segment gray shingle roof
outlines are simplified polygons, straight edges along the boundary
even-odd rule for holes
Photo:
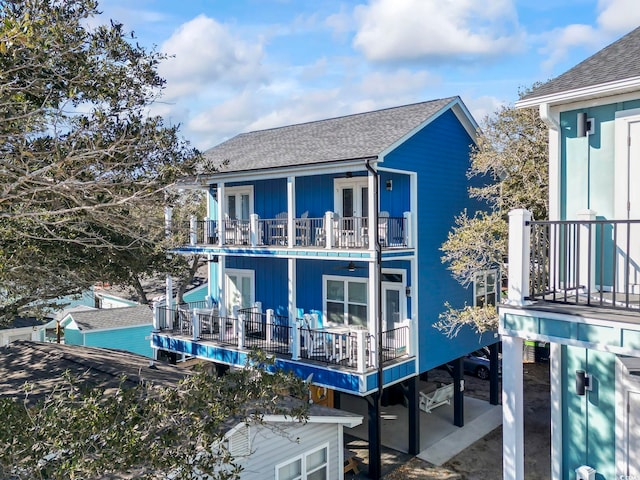
[[[64,387],[63,374],[67,371],[78,378],[81,383],[88,386],[95,386],[107,389],[115,389],[120,385],[122,375],[127,376],[127,384],[133,385],[144,380],[163,385],[175,385],[189,373],[174,366],[157,362],[154,368],[150,368],[150,358],[117,350],[49,343],[18,341],[0,349],[0,397],[24,397],[23,384],[28,381],[31,387],[28,399],[33,403],[56,388]]]
[[[629,33],[559,76],[539,86],[523,97],[520,101],[528,100],[553,94],[585,88],[636,77],[640,77],[640,26]]]
[[[145,305],[140,306],[108,309],[100,309],[85,311],[71,312],[70,315],[81,330],[85,331],[92,330],[99,330],[113,328],[118,328],[143,325],[151,325],[153,322],[153,313],[149,306]]]
[[[375,157],[436,114],[459,97],[450,97],[442,99],[312,122],[241,134],[206,151],[204,155],[214,165],[220,165],[219,172],[232,172],[330,162],[345,160],[370,158]]]

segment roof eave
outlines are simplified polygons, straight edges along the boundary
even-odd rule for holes
[[[515,102],[515,108],[526,108],[535,107],[543,104],[547,104],[551,106],[572,103],[583,100],[587,100],[606,97],[636,91],[640,91],[640,77],[633,77],[627,79],[604,83],[587,87],[528,98]]]

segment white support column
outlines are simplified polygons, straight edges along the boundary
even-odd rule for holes
[[[412,322],[410,319],[406,319],[402,322],[402,326],[403,326],[407,327],[408,331],[405,348],[406,348],[406,353],[407,355],[411,355],[412,351],[413,351],[411,343],[411,339],[413,335],[412,328]]]
[[[160,331],[159,313],[160,311],[159,307],[159,303],[157,301],[153,301],[152,305],[153,313],[153,331],[156,332]]]
[[[195,341],[199,340],[200,330],[199,319],[199,315],[194,312],[196,311],[191,311],[190,316],[191,314],[192,332],[192,339]]]
[[[369,270],[368,281],[368,314],[367,323],[369,332],[376,340],[370,347],[372,350],[376,369],[378,366],[378,336],[383,333],[377,331],[378,323],[377,319],[378,291],[378,284],[380,280],[378,276],[378,269],[375,263],[369,263],[368,266]]]
[[[369,208],[367,213],[369,229],[368,230],[368,242],[369,250],[375,251],[378,232],[378,225],[375,224],[374,216],[380,212],[374,212],[375,205],[377,205],[375,194],[376,189],[375,184],[377,177],[372,172],[368,172],[368,204]]]
[[[167,311],[167,327],[172,329],[172,318],[170,318],[168,310],[171,310],[173,305],[172,300],[173,291],[172,280],[171,274],[167,272],[165,282],[165,303]],[[171,236],[172,222],[172,206],[165,206],[164,214],[165,224],[165,237],[168,238]]]
[[[529,223],[532,217],[529,211],[522,209],[517,209],[509,212],[508,266],[509,264],[508,280],[509,284],[508,289],[508,303],[514,305],[525,305],[525,299],[529,294],[529,273],[530,251],[530,228]]]
[[[294,226],[295,208],[295,177],[291,176],[287,178],[287,209],[288,215],[287,219],[288,225],[288,236],[287,243],[289,248],[293,247],[295,243],[295,230]]]
[[[219,256],[218,259],[217,277],[218,289],[218,304],[219,312],[221,316],[228,316],[230,312],[227,311],[227,301],[225,288],[226,268],[226,256]]]
[[[366,373],[367,347],[367,341],[366,343],[368,332],[365,330],[356,330],[357,348],[357,364],[356,362],[357,373],[362,374]]]
[[[225,195],[225,184],[221,182],[217,184],[217,203],[218,243],[219,246],[224,246],[225,232],[225,204],[226,200]]]
[[[404,222],[404,231],[403,238],[404,242],[407,247],[411,248],[413,247],[412,238],[413,233],[412,222],[412,217],[411,212],[403,212]]]
[[[555,343],[550,343],[550,376],[551,424],[551,480],[562,480],[562,458],[563,454],[562,447],[562,380],[562,345]]]
[[[586,293],[587,289],[593,293],[595,290],[595,283],[596,233],[596,229],[594,224],[586,225],[580,225],[579,230],[580,251],[578,252],[579,256],[579,272],[578,285],[583,287]],[[592,221],[596,219],[596,212],[588,209],[577,212],[577,219],[580,221]]]
[[[193,216],[190,216],[190,227],[189,231],[190,245],[193,246],[197,245],[197,218],[195,215],[191,215]]]
[[[287,260],[288,277],[288,305],[289,321],[295,323],[297,315],[297,276],[296,272],[297,268],[297,263],[296,259],[291,258]]]
[[[503,480],[524,480],[524,434],[523,411],[523,364],[522,360],[523,350],[523,339],[518,337],[502,336],[502,361],[503,365],[502,378],[503,391],[502,396],[503,422]]]
[[[238,333],[238,346],[239,350],[244,348],[245,326],[245,315],[240,313],[237,317]]]
[[[325,247],[332,250],[334,241],[334,213],[328,210],[325,214],[324,225],[325,231],[326,243]]]
[[[268,345],[272,342],[272,336],[274,329],[274,310],[272,309],[267,309],[266,312],[266,333],[265,338]]]
[[[256,245],[261,244],[261,238],[259,238],[259,215],[255,214],[250,214],[249,218],[250,222],[250,242],[251,246],[255,247]]]
[[[295,319],[290,319],[290,324],[292,334],[291,343],[291,348],[292,360],[295,361],[300,359],[300,348],[301,350],[300,342],[300,338],[301,330],[300,323]]]

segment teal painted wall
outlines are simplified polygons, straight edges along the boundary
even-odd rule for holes
[[[208,295],[208,285],[204,284],[184,294],[183,299],[186,303],[194,302],[203,301],[207,299]]]
[[[77,328],[73,328],[72,326],[68,325],[64,327],[64,339],[66,344],[83,346],[83,336],[81,332]]]
[[[578,211],[590,208],[596,211],[599,217],[612,219],[614,211],[614,170],[615,148],[615,112],[640,107],[640,100],[632,101],[564,112],[560,114],[561,139],[561,214],[563,219],[575,219]],[[580,138],[576,134],[577,114],[585,111],[588,118],[595,118],[595,134]]]
[[[104,348],[111,348],[125,350],[134,353],[152,358],[153,354],[151,346],[151,339],[152,325],[143,325],[135,327],[95,332],[88,332],[84,333],[85,341],[85,345]]]
[[[563,471],[562,478],[574,478],[576,468],[582,465],[590,465],[598,471],[597,480],[615,480],[615,354],[569,346],[562,346],[562,355],[563,447]],[[580,397],[575,392],[575,370],[584,370],[593,375],[594,383],[593,390]]]

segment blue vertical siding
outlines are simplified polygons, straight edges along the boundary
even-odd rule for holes
[[[286,259],[276,258],[231,257],[227,259],[227,268],[254,270],[255,274],[255,300],[261,302],[264,310],[269,309],[273,309],[276,314],[284,315],[287,313],[288,301],[288,264]]]
[[[287,183],[286,179],[272,179],[270,180],[257,181],[253,183],[254,187],[254,211],[262,218],[275,218],[277,214],[287,211]]]
[[[379,194],[380,200],[380,212],[385,211],[389,213],[390,217],[402,217],[404,213],[410,210],[410,176],[401,174],[385,172],[380,172],[380,190]],[[387,181],[391,181],[391,190],[386,190]],[[386,160],[382,166],[387,166]]]
[[[616,479],[615,462],[615,355],[610,353],[569,346],[562,346],[562,403],[563,447],[562,478],[573,478],[575,469],[582,465],[590,465],[598,471],[598,479]],[[594,382],[593,390],[582,396],[575,395],[575,374],[576,370],[584,370],[592,375]]]
[[[301,177],[296,179],[295,199],[296,205],[296,216],[299,216],[307,210],[309,218],[322,218],[327,211],[334,211],[334,189],[333,185],[334,175],[320,175],[315,176]]]
[[[442,263],[440,247],[447,237],[456,216],[467,206],[471,215],[480,205],[468,198],[469,181],[466,176],[469,165],[470,146],[473,141],[453,112],[447,111],[387,155],[384,162],[385,167],[414,171],[418,173],[417,183],[418,207],[417,217],[418,241],[418,271],[420,275],[418,289],[413,288],[412,296],[417,296],[419,303],[417,315],[419,325],[420,373],[460,356],[482,345],[495,341],[492,334],[481,339],[466,328],[454,339],[450,340],[433,326],[447,302],[457,307],[472,303],[472,290],[463,288],[451,277],[450,273]]]

